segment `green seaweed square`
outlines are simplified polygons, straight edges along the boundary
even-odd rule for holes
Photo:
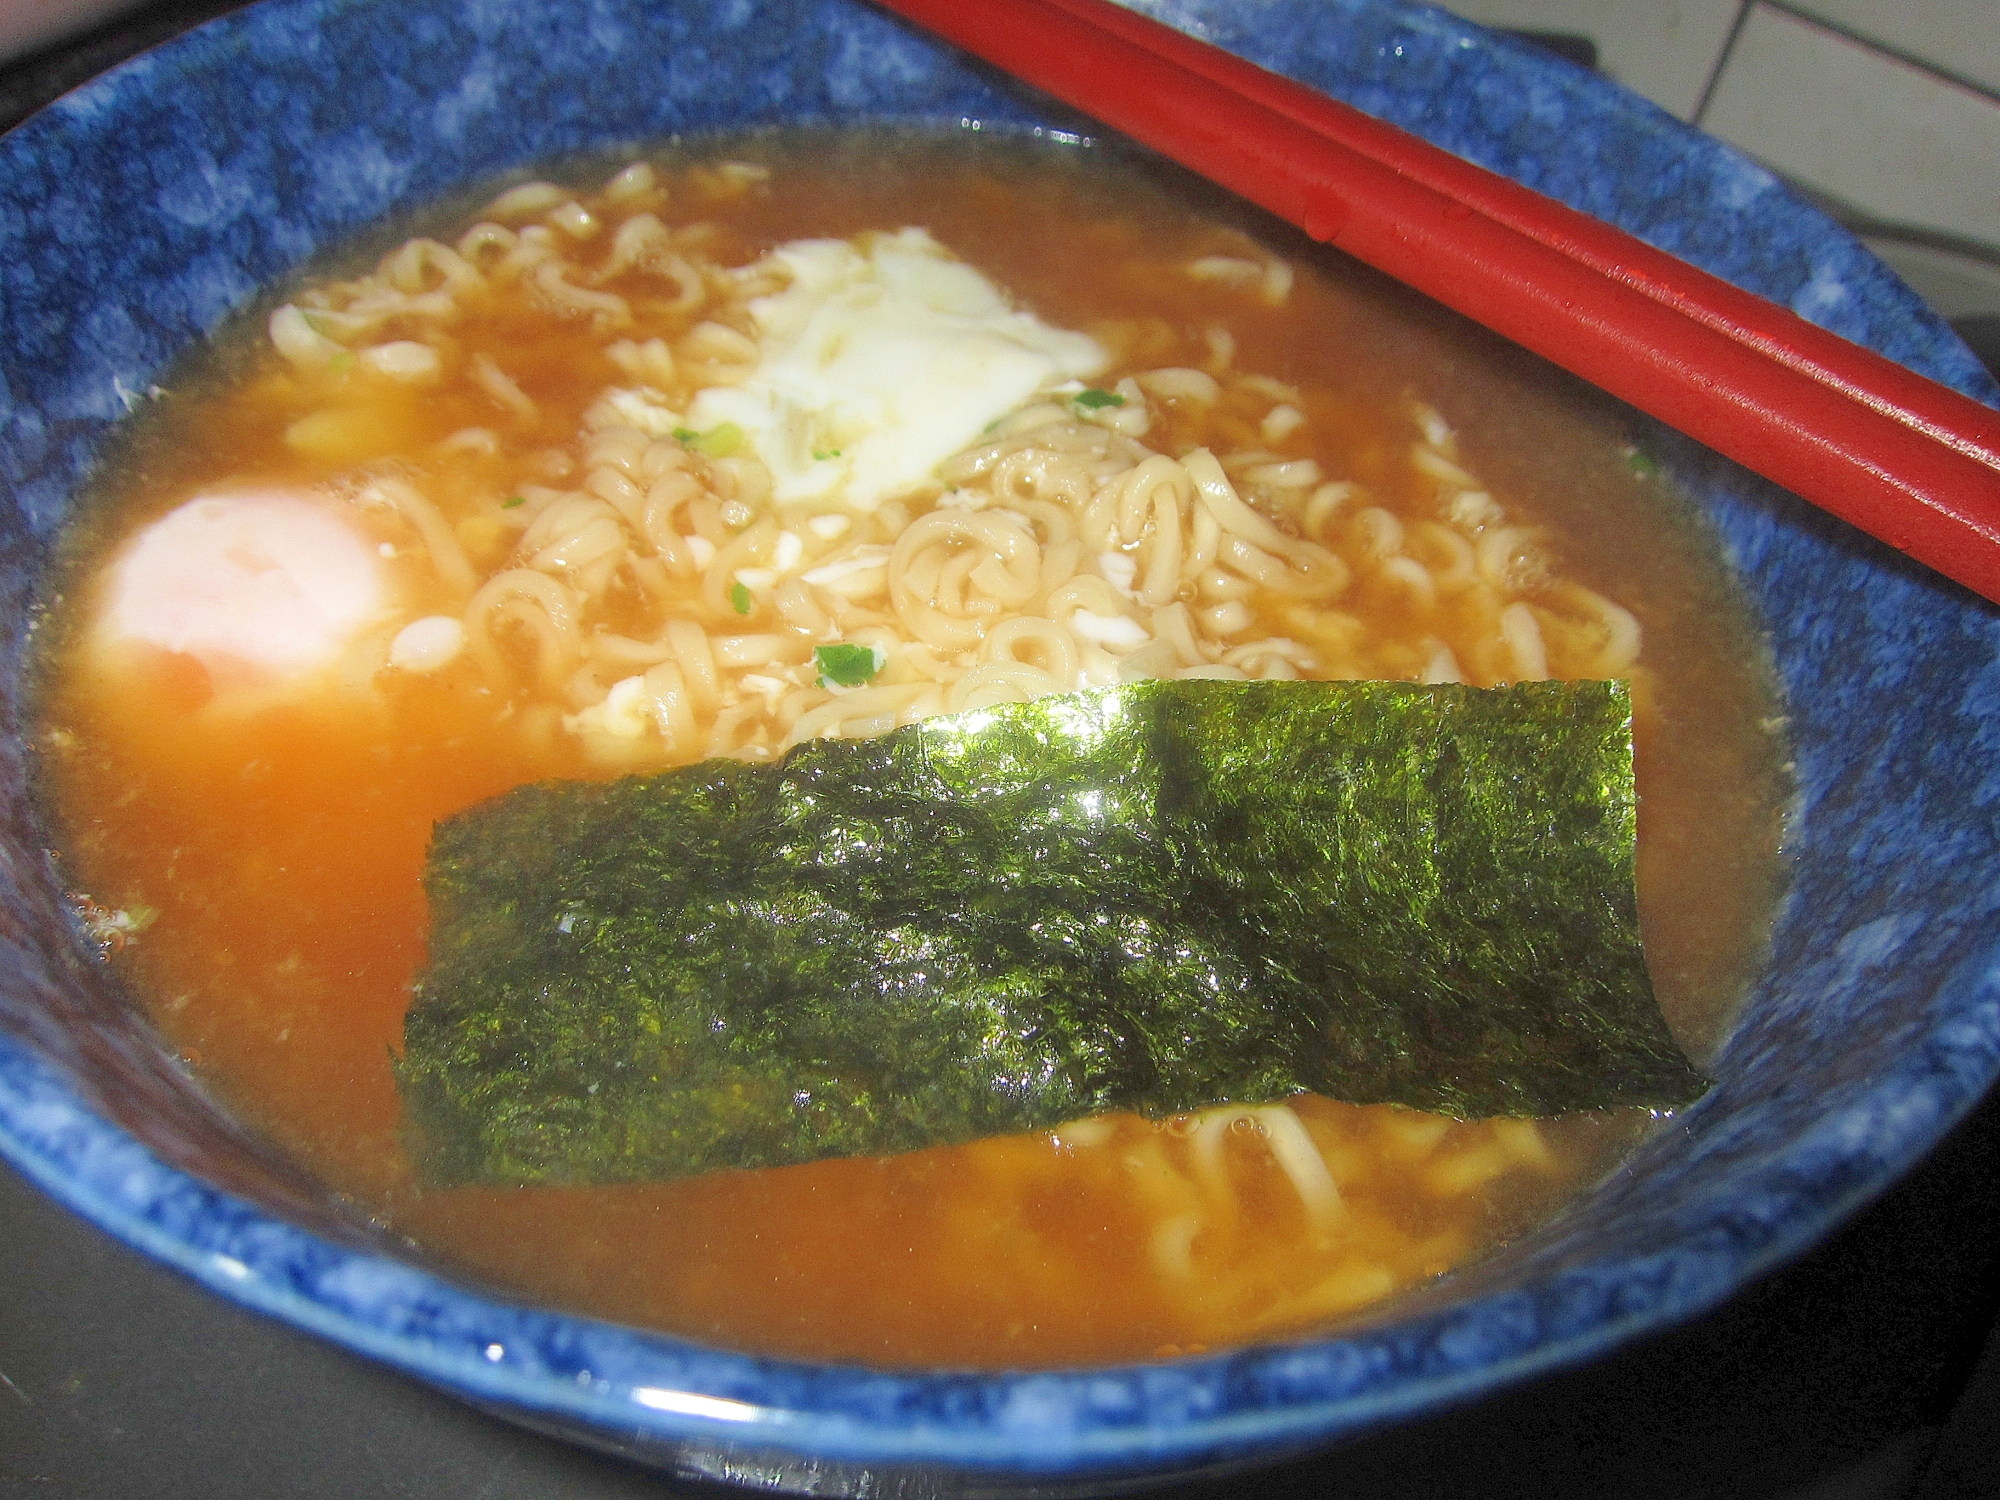
[[[1652,997],[1636,932],[1630,697],[1615,683],[1537,683],[1492,690],[1391,683],[1141,682],[932,719],[869,741],[810,741],[773,765],[720,761],[614,783],[526,786],[439,825],[426,876],[434,926],[397,1073],[425,1168],[437,1181],[614,1182],[890,1152],[1044,1127],[1113,1108],[1155,1116],[1314,1091],[1358,1103],[1395,1102],[1467,1117],[1689,1102],[1706,1085],[1677,1050]]]

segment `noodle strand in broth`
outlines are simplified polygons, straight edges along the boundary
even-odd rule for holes
[[[75,542],[70,584],[46,634],[42,749],[66,870],[118,966],[195,1069],[243,1115],[364,1207],[454,1267],[559,1304],[760,1350],[891,1363],[1051,1364],[1193,1351],[1318,1326],[1430,1279],[1534,1222],[1616,1158],[1651,1122],[1636,1116],[1467,1122],[1308,1097],[1151,1122],[1115,1115],[967,1146],[629,1188],[427,1189],[403,1150],[390,1061],[425,935],[418,873],[432,822],[525,780],[613,775],[723,756],[768,760],[815,736],[873,736],[924,717],[1144,678],[1384,679],[1493,685],[1552,677],[1632,680],[1642,763],[1641,910],[1661,1004],[1692,1050],[1715,1037],[1770,909],[1781,784],[1764,680],[1706,543],[1652,504],[1604,431],[1533,380],[1458,355],[1460,332],[1301,246],[1287,254],[1142,182],[1040,154],[872,140],[746,143],[736,155],[623,164],[594,190],[534,180],[389,248],[366,272],[302,284],[148,417]],[[871,488],[882,432],[833,437],[851,385],[767,428],[787,309],[822,266],[884,300],[898,275],[949,286],[951,327],[1045,361],[1045,377],[910,482]],[[261,526],[301,496],[353,533],[383,599],[308,669],[276,676],[102,624],[145,527],[199,499],[228,526]],[[1522,456],[1487,469],[1491,443],[1466,432],[1507,402]],[[882,399],[912,446],[931,421]]]

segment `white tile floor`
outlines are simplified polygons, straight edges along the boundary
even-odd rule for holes
[[[1918,223],[2000,245],[2000,102],[1838,32],[1758,3],[1746,16],[1699,120],[1701,126],[1779,170],[1884,219]]]
[[[1485,25],[1580,32],[1597,41],[1602,70],[1805,185],[1870,215],[1980,241],[2000,255],[2000,0],[1625,0],[1452,0],[1450,8]]]
[[[1926,64],[1943,73],[2000,95],[2000,5],[1993,0],[1844,0],[1793,0],[1791,9],[1870,40],[1913,61]]]
[[[1709,80],[1737,22],[1743,0],[1652,0],[1648,3],[1607,3],[1603,0],[1464,0],[1445,6],[1465,17],[1490,26],[1574,33],[1589,36],[1597,43],[1601,70],[1684,119],[1691,119],[1700,105]]]

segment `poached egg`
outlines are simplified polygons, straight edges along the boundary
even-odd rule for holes
[[[753,269],[782,268],[791,278],[784,290],[750,302],[761,357],[741,382],[700,390],[686,413],[689,426],[703,431],[728,423],[739,428],[773,475],[775,497],[782,502],[834,497],[865,511],[928,483],[937,464],[971,444],[993,422],[1044,390],[1092,377],[1110,364],[1105,347],[1083,333],[1057,328],[1020,309],[980,272],[956,258],[923,229],[842,240],[801,240],[778,247]]]

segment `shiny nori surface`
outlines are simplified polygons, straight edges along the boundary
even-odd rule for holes
[[[720,760],[642,778],[526,786],[440,824],[430,853],[431,957],[408,1018],[399,1079],[426,1171],[438,1182],[619,1182],[904,1150],[1039,1127],[1114,1108],[1158,1116],[1223,1102],[1271,1101],[1301,1090],[1473,1116],[1687,1103],[1706,1086],[1677,1049],[1654,1002],[1639,947],[1632,881],[1634,826],[1629,697],[1621,684],[1544,682],[1492,690],[1407,684],[1174,681],[1133,684],[933,719],[874,740],[809,742],[773,765]]]

